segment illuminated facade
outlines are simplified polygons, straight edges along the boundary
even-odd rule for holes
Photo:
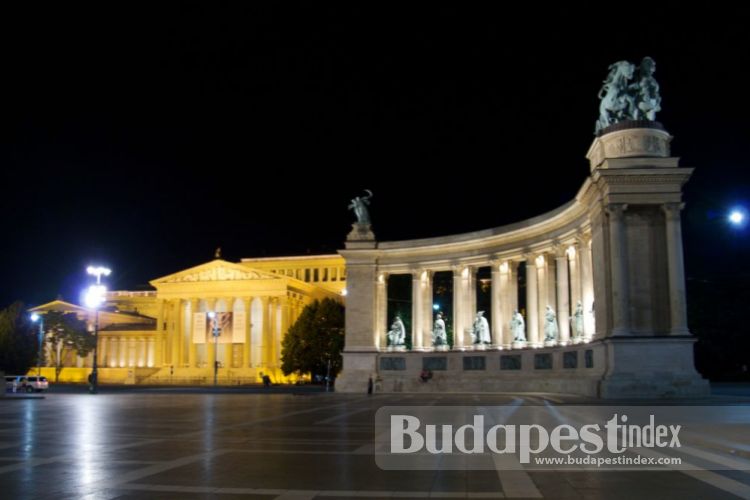
[[[280,370],[281,344],[282,338],[306,305],[317,299],[332,298],[342,301],[345,287],[345,268],[343,258],[337,255],[244,259],[239,264],[219,259],[150,281],[153,291],[108,291],[106,304],[101,308],[98,348],[99,378],[103,383],[192,384],[213,384],[214,360],[219,362],[218,379],[220,384],[239,384],[259,381],[264,373],[274,381],[287,381]],[[85,381],[90,371],[92,355],[82,358],[71,354],[60,375],[60,381]],[[32,309],[41,314],[50,310],[73,312],[93,323],[93,312],[77,305],[58,300]],[[215,312],[219,336],[214,336],[213,320],[208,317],[208,312]],[[43,370],[54,381],[54,368],[48,367]]]

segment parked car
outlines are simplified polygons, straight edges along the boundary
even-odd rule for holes
[[[25,392],[29,393],[34,392],[42,392],[48,390],[49,384],[45,376],[32,376],[20,375],[12,376],[5,376],[6,387],[6,391],[13,392],[15,386],[15,392]]]

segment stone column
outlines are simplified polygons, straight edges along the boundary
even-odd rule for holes
[[[148,339],[147,349],[146,366],[149,367],[155,367],[155,360],[154,356],[155,352],[155,339],[153,338]]]
[[[508,268],[507,263],[496,260],[491,260],[491,298],[492,340],[494,344],[501,345],[505,343],[504,337],[504,333],[507,329],[504,324],[505,320],[503,312],[503,307],[506,300],[504,296],[507,292]]]
[[[223,344],[224,358],[224,368],[234,368],[234,345],[232,341],[234,339],[230,339],[231,342]],[[227,312],[232,313],[234,312],[234,307],[235,297],[227,297],[224,299],[227,305]]]
[[[194,330],[194,315],[198,312],[198,308],[199,300],[193,297],[190,301],[190,309],[191,313],[189,320],[191,323],[191,333],[190,338],[188,338],[189,347],[188,352],[188,364],[190,368],[196,368],[198,363],[197,354],[197,345],[192,338],[197,334]]]
[[[101,335],[101,332],[99,335],[100,342],[99,340],[99,367],[108,367],[108,359],[109,355],[108,350],[108,345],[107,338]]]
[[[214,362],[216,361],[216,357],[215,342],[213,337],[213,333],[209,329],[209,333],[206,339],[205,349],[206,355],[205,361],[206,367],[210,370],[210,374],[213,375],[214,369]],[[216,298],[207,299],[207,312],[215,312]]]
[[[576,244],[568,247],[566,251],[569,269],[570,291],[570,295],[571,311],[575,311],[578,302],[582,301],[581,292],[580,265],[580,258],[581,252],[580,245]]]
[[[666,224],[666,237],[669,293],[670,315],[671,322],[670,329],[670,335],[690,335],[687,320],[686,293],[684,271],[684,264],[681,229],[680,212],[685,205],[680,203],[666,203],[662,207],[665,214]]]
[[[263,303],[264,309],[263,314],[264,314],[263,343],[263,361],[264,367],[270,367],[273,353],[272,336],[274,327],[273,324],[274,323],[273,314],[271,313],[274,302],[274,297],[265,297],[265,301]]]
[[[526,259],[526,324],[528,345],[532,347],[536,347],[540,346],[539,327],[538,293],[537,280],[537,269],[534,255],[528,255]]]
[[[624,229],[624,212],[627,208],[627,204],[616,203],[607,206],[607,212],[609,216],[609,243],[612,286],[612,294],[613,324],[612,335],[614,336],[630,334],[630,327],[628,303],[629,294],[626,240]]]
[[[107,364],[108,367],[118,367],[118,343],[116,337],[110,337],[108,341],[109,345],[108,349],[109,353]]]
[[[171,350],[169,344],[166,340],[166,335],[167,329],[165,328],[166,318],[166,301],[162,299],[158,299],[157,311],[158,310],[157,316],[156,331],[159,333],[164,345],[162,346],[163,358],[166,362],[171,359]]]
[[[476,300],[477,300],[476,279],[477,268],[473,266],[467,266],[468,274],[468,278],[466,282],[466,309],[465,307],[467,327],[469,327],[473,325],[475,315],[477,311]]]
[[[242,362],[241,366],[244,368],[252,366],[251,359],[251,344],[252,322],[253,321],[252,314],[252,305],[253,297],[243,298],[243,304],[246,312],[245,331],[245,337],[243,347]]]
[[[427,349],[432,348],[433,313],[433,272],[429,270],[423,270],[420,274],[422,297],[421,321],[422,327],[422,348]]]
[[[513,341],[513,333],[510,327],[510,322],[513,312],[518,309],[518,262],[514,261],[506,261],[507,271],[507,287],[505,292],[503,292],[503,304],[502,308],[504,321],[503,328],[504,333],[503,338],[503,342],[504,346],[510,348]]]
[[[145,367],[145,343],[143,338],[135,338],[135,367]]]
[[[424,298],[422,275],[422,270],[412,271],[412,330],[411,334],[412,338],[412,350],[423,350],[423,320]]]
[[[119,346],[117,349],[120,355],[120,361],[117,365],[121,368],[125,368],[128,364],[128,339],[125,337],[120,337],[118,342]]]
[[[557,315],[559,334],[558,342],[562,345],[568,345],[570,338],[570,309],[569,288],[568,259],[565,247],[557,247],[556,253],[557,303]]]
[[[171,331],[172,359],[172,364],[177,367],[181,365],[182,359],[181,352],[182,350],[180,341],[182,332],[181,323],[182,303],[181,299],[174,299],[172,306],[172,321],[173,327]]]
[[[386,335],[388,330],[387,319],[387,287],[388,275],[385,273],[378,273],[376,281],[376,325],[374,335],[374,344],[377,349],[385,349],[387,345]]]
[[[463,331],[464,325],[463,302],[463,285],[462,281],[463,267],[459,266],[453,266],[453,324],[454,346],[456,348],[461,348],[464,346]]]
[[[593,337],[595,330],[595,317],[593,312],[594,302],[594,281],[592,267],[591,234],[581,234],[578,238],[578,244],[577,254],[579,255],[578,262],[580,265],[581,299],[584,313],[584,338],[589,339]]]
[[[289,327],[289,298],[285,296],[279,298],[279,303],[278,307],[280,314],[280,321],[277,326],[275,343],[276,349],[276,360],[277,366],[281,367],[281,343]]]
[[[544,328],[546,316],[546,306],[551,305],[549,299],[550,278],[548,271],[549,263],[546,254],[540,254],[535,260],[537,271],[537,281],[538,313],[537,317],[539,333],[538,340],[540,344],[544,342],[545,337]]]

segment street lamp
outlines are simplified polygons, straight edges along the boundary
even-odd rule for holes
[[[96,267],[90,265],[87,269],[87,273],[97,277],[97,284],[89,286],[84,299],[86,306],[95,311],[94,336],[94,348],[92,368],[90,384],[90,393],[96,394],[98,389],[98,365],[97,361],[98,355],[98,330],[99,324],[98,315],[99,307],[105,302],[106,287],[101,284],[101,276],[109,276],[112,270],[100,266]]]
[[[39,338],[38,355],[37,364],[38,362],[38,376],[41,376],[41,370],[42,358],[44,335],[44,317],[36,313],[32,313],[31,318],[32,322],[39,322],[39,330],[38,334]]]
[[[214,338],[214,343],[215,347],[214,352],[214,387],[218,386],[217,385],[219,363],[218,358],[218,340],[220,333],[220,329],[216,312],[210,311],[207,316],[212,320],[213,325],[212,329],[212,333]]]

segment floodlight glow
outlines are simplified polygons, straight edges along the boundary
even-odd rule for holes
[[[103,304],[105,300],[106,288],[104,285],[91,285],[88,289],[84,297],[84,301],[87,307],[94,309],[96,309]]]
[[[36,322],[40,319],[40,315],[36,313],[32,313],[30,317],[30,318],[32,322]]]
[[[96,276],[97,280],[97,284],[99,284],[102,276],[108,276],[111,274],[111,270],[102,266],[87,266],[87,273],[91,275]]]
[[[214,311],[211,311],[207,313],[208,317],[212,319],[215,318],[216,314]]]
[[[436,304],[433,304],[433,310],[438,311],[440,309],[440,305],[438,303],[434,303]]]
[[[347,297],[348,292],[346,288],[345,288],[341,291],[341,295],[345,297],[346,295]]]
[[[742,211],[738,210],[735,210],[731,211],[728,217],[730,223],[734,225],[741,225],[745,220],[745,215]]]

